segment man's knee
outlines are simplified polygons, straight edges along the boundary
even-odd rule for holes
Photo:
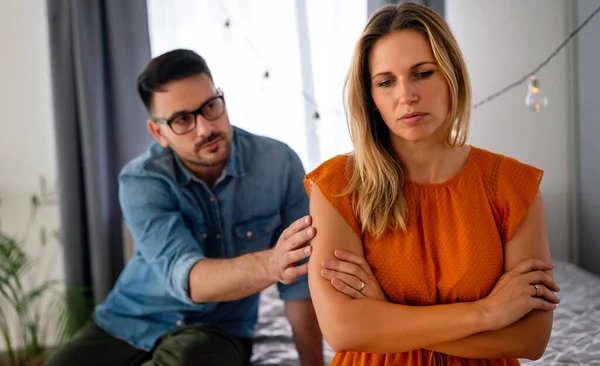
[[[212,366],[225,365],[240,366],[244,365],[238,354],[233,352],[227,352],[223,350],[218,350],[206,351],[202,352],[186,351],[182,354],[180,361],[176,366]]]
[[[43,365],[46,366],[87,366],[88,364],[82,353],[78,350],[76,346],[72,344],[68,344],[53,352]]]
[[[248,364],[246,363],[235,353],[225,351],[215,350],[210,351],[206,350],[201,351],[190,349],[182,349],[174,350],[158,349],[153,356],[153,366],[219,366],[223,365],[240,366]]]
[[[153,364],[156,366],[220,366],[222,365],[241,366],[249,364],[248,356],[232,344],[217,342],[213,344],[204,340],[192,341],[188,340],[180,342],[169,342],[169,345],[160,346],[156,349],[153,355]]]

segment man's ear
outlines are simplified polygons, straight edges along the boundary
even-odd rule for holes
[[[148,118],[147,123],[147,127],[149,131],[156,140],[158,142],[164,147],[168,147],[168,141],[163,137],[162,130],[159,123],[156,122]]]

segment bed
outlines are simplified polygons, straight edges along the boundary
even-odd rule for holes
[[[557,262],[555,277],[561,289],[560,295],[561,303],[555,312],[553,331],[548,347],[543,357],[538,361],[521,360],[523,365],[534,366],[542,365],[549,366],[581,365],[592,366],[600,366],[600,278],[569,263]],[[271,287],[262,293],[256,341],[253,351],[253,365],[269,365],[292,366],[298,365],[297,354],[291,336],[291,328],[284,315],[282,302],[277,298],[277,291],[275,287]],[[327,364],[333,356],[333,352],[325,343],[324,348]]]

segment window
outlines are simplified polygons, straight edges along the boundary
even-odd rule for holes
[[[226,1],[192,0],[148,0],[150,34],[153,57],[176,48],[190,48],[205,58],[213,74],[216,86],[221,88],[225,94],[231,123],[250,132],[274,138],[286,143],[297,152],[307,170],[313,169],[319,163],[335,155],[352,150],[343,111],[342,96],[343,83],[350,63],[354,45],[364,27],[367,15],[367,1],[273,0]],[[319,113],[319,120],[314,119],[315,110]],[[264,77],[266,71],[269,75],[268,79]],[[316,130],[316,137],[310,134]]]

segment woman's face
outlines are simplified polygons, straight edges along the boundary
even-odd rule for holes
[[[404,30],[391,33],[378,40],[373,46],[369,55],[369,72],[371,79],[371,93],[375,104],[385,123],[391,132],[392,144],[430,140],[435,141],[444,141],[449,104],[448,85],[435,60],[429,42],[421,33],[411,30]]]

